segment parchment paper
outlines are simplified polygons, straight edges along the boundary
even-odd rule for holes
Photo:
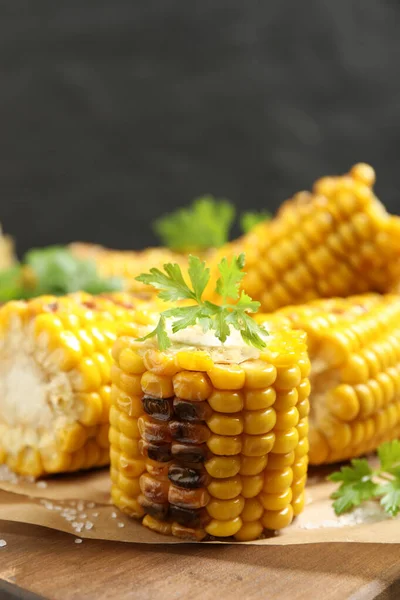
[[[39,525],[72,534],[79,538],[85,538],[152,544],[169,543],[176,544],[187,542],[176,538],[156,534],[125,516],[110,504],[110,481],[107,469],[87,473],[56,477],[44,481],[34,482],[10,475],[3,469],[0,473],[0,520],[20,522]],[[400,543],[400,518],[388,519],[377,503],[372,502],[348,514],[338,517],[334,514],[329,496],[336,486],[326,481],[329,469],[311,470],[307,487],[307,503],[303,514],[299,516],[291,526],[281,532],[264,539],[248,543],[256,545],[280,545],[337,542],[391,543]],[[229,539],[225,542],[215,541],[201,543],[239,543]]]

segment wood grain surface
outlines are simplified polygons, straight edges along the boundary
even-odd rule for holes
[[[0,521],[0,539],[5,539],[8,545],[0,549],[0,599],[6,598],[11,584],[49,599],[62,600],[129,600],[183,600],[206,599],[235,600],[271,599],[310,600],[368,600],[374,598],[384,600],[400,598],[400,545],[366,544],[332,544],[280,547],[254,546],[204,546],[200,545],[150,546],[85,540],[80,544],[75,544],[74,537],[39,527]],[[15,598],[24,598],[20,591],[15,588]]]

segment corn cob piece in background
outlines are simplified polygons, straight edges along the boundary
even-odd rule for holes
[[[143,280],[156,286],[166,299],[192,298],[198,303],[162,313],[157,328],[139,341],[121,326],[113,351],[115,362],[112,372],[110,424],[112,498],[115,505],[128,515],[141,519],[144,525],[158,532],[188,539],[201,540],[208,536],[225,537],[235,536],[238,541],[258,539],[265,531],[285,528],[303,508],[308,456],[307,421],[310,365],[307,353],[304,333],[284,327],[279,331],[279,322],[271,320],[271,336],[259,329],[245,312],[257,310],[257,304],[242,296],[237,305],[214,306],[202,302],[201,297],[209,275],[203,264],[191,256],[189,270],[193,291],[188,288],[177,265],[165,265],[165,272],[143,276]],[[223,298],[238,296],[237,285],[241,278],[239,257],[230,264],[222,261],[218,289]],[[205,333],[202,329],[208,319],[209,330]],[[172,319],[169,332],[166,319]]]
[[[247,273],[242,283],[244,290],[252,297],[260,301],[262,310],[271,312],[283,306],[303,303],[321,297],[341,297],[368,292],[388,292],[400,279],[400,218],[388,215],[383,206],[373,193],[375,174],[372,168],[365,164],[356,164],[346,176],[326,177],[316,182],[312,193],[301,192],[285,203],[272,220],[256,225],[250,233],[219,250],[214,259],[214,281],[218,276],[217,265],[221,257],[246,252]]]
[[[1,225],[0,226],[0,271],[11,268],[15,264],[16,260],[14,245],[13,239],[9,236],[4,234],[3,233]]]
[[[45,474],[79,470],[109,464],[108,434],[109,424],[111,348],[116,336],[115,332],[119,321],[130,322],[132,336],[143,326],[152,322],[151,311],[154,305],[128,294],[118,293],[95,297],[83,292],[64,297],[44,296],[27,302],[15,301],[5,304],[0,310],[0,463],[6,463],[15,473],[37,477]]]
[[[311,364],[310,429],[310,464],[331,463],[356,457],[374,450],[383,442],[400,437],[400,297],[393,295],[381,295],[368,294],[344,299],[317,300],[306,305],[288,307],[275,313],[273,319],[283,319],[282,325],[289,325],[307,332]],[[263,315],[257,315],[256,319],[263,322]]]

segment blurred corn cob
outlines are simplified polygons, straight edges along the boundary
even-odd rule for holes
[[[3,233],[1,225],[0,226],[0,271],[8,269],[14,265],[16,261],[14,245],[13,239]]]
[[[226,357],[215,358],[209,352],[183,345],[179,352],[169,351],[161,352],[150,345],[136,342],[122,326],[112,353],[116,363],[112,370],[112,382],[110,422],[112,497],[114,504],[130,516],[142,519],[144,525],[158,532],[198,541],[208,536],[225,537],[234,535],[237,540],[251,540],[260,537],[264,530],[276,530],[285,527],[302,511],[308,459],[307,423],[309,384],[307,379],[310,367],[302,332],[284,330],[269,337],[267,349],[259,358],[230,363]]]
[[[156,305],[141,297],[120,293],[94,297],[83,292],[64,297],[44,296],[27,302],[13,301],[6,304],[0,309],[0,463],[5,463],[17,473],[36,477],[49,473],[72,471],[108,464],[109,460],[108,439],[110,392],[111,347],[116,335],[115,331],[120,321],[129,322],[132,334],[136,334],[142,326],[152,322],[151,314]],[[130,377],[125,377],[123,381],[129,387]]]
[[[213,270],[215,280],[218,276],[217,264],[221,257],[246,252],[246,273],[242,288],[253,298],[261,302],[262,310],[270,312],[284,306],[303,303],[321,297],[347,296],[367,292],[388,292],[400,281],[400,218],[388,215],[383,206],[373,193],[372,187],[375,181],[374,169],[365,164],[356,164],[347,175],[335,177],[325,177],[316,182],[312,193],[301,192],[283,204],[273,220],[256,225],[249,234],[219,249],[215,256]]]
[[[113,250],[97,245],[78,242],[70,244],[69,248],[74,256],[81,259],[89,259],[94,261],[97,267],[99,273],[103,278],[117,277],[122,279],[125,290],[131,292],[140,292],[144,291],[154,293],[154,289],[135,280],[138,275],[144,271],[154,267],[159,268],[166,262],[171,262],[180,264],[184,270],[187,266],[187,257],[182,254],[174,252],[166,248],[151,248],[141,251],[119,250]]]
[[[302,306],[287,307],[268,317],[268,321],[275,320],[276,326],[288,325],[306,331],[312,368],[310,376],[311,385],[310,440],[310,460],[312,464],[330,463],[356,457],[376,449],[382,442],[398,438],[400,434],[400,297],[392,295],[383,296],[370,294],[343,299],[318,300]],[[258,314],[256,320],[262,322],[264,317]]]

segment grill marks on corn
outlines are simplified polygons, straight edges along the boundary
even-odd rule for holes
[[[113,372],[112,403],[110,421],[112,497],[114,504],[130,516],[142,519],[144,525],[158,532],[198,541],[209,536],[224,537],[235,536],[239,541],[259,538],[265,530],[285,528],[304,507],[304,491],[308,458],[307,425],[310,364],[307,357],[303,333],[286,331],[270,337],[268,350],[257,360],[249,360],[237,365],[218,364],[205,360],[204,353],[188,350],[175,355],[137,347],[128,360],[122,360],[133,341],[127,337],[118,339],[117,367]],[[121,372],[141,383],[141,392],[128,394],[120,386]]]
[[[400,238],[400,218],[388,215],[372,190],[376,175],[372,168],[364,164],[354,165],[349,174],[336,177],[326,177],[316,182],[312,193],[302,191],[283,204],[273,221],[260,223],[247,235],[227,246],[222,247],[216,254],[215,265],[221,256],[246,252],[246,273],[242,283],[243,288],[252,298],[261,302],[262,310],[271,312],[283,306],[304,303],[320,297],[346,296],[368,292],[388,292],[400,278],[399,244]]]
[[[146,306],[131,295],[118,293],[104,297],[93,297],[88,294],[78,293],[63,298],[43,297],[26,302],[11,302],[0,309],[0,371],[1,375],[0,396],[0,462],[4,462],[16,473],[38,477],[44,474],[78,470],[108,464],[109,460],[108,430],[111,383],[110,370],[112,361],[111,348],[116,336],[116,330],[120,322],[135,321],[135,310],[124,308],[121,303]],[[143,310],[138,320],[143,321]]]
[[[372,294],[346,299],[319,300],[304,306],[282,309],[275,318],[287,319],[293,326],[307,331],[312,368],[311,379],[312,385],[310,423],[310,460],[312,464],[330,463],[358,456],[376,449],[382,442],[397,438],[400,434],[400,301],[398,296],[390,295],[382,296]]]

